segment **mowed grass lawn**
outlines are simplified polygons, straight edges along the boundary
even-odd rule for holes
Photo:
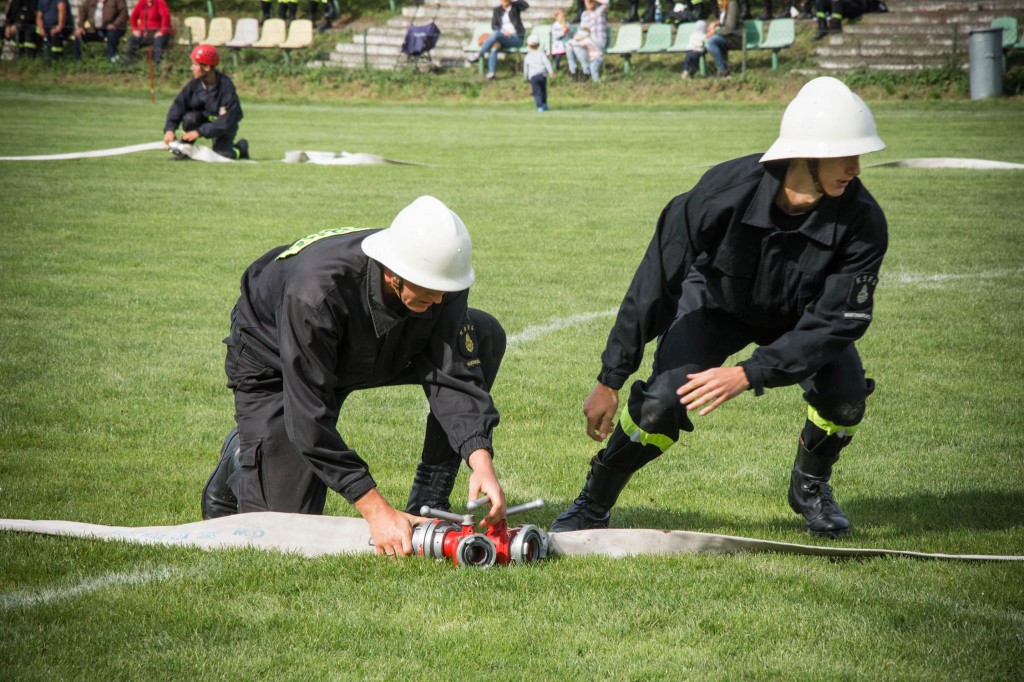
[[[584,436],[580,403],[593,385],[608,327],[664,205],[715,163],[768,147],[785,105],[679,101],[677,106],[558,106],[538,116],[524,88],[522,104],[492,106],[292,103],[246,100],[242,134],[249,138],[256,164],[171,163],[161,151],[94,160],[0,164],[0,517],[141,526],[199,521],[199,494],[233,418],[221,346],[243,268],[268,249],[331,226],[386,226],[397,210],[422,193],[439,196],[458,212],[472,231],[478,280],[470,301],[500,318],[512,340],[494,395],[503,420],[495,435],[498,469],[512,504],[543,496],[549,507],[518,518],[544,527],[577,493],[595,445]],[[1024,674],[1024,564],[893,559],[847,560],[771,555],[556,559],[537,566],[470,571],[419,559],[392,562],[366,555],[306,559],[273,553],[141,546],[0,532],[0,679],[373,679],[618,680],[733,679],[1020,679]],[[1024,555],[1024,173],[1017,171],[918,170],[864,167],[862,178],[888,214],[891,238],[872,327],[858,347],[877,386],[865,424],[837,467],[836,494],[855,523],[856,535],[833,544],[956,554]],[[697,423],[697,430],[634,478],[612,515],[616,527],[685,529],[814,544],[784,500],[804,408],[798,387],[740,397]],[[0,157],[101,149],[158,140],[170,95],[77,89],[69,92],[0,83]],[[1024,103],[873,103],[886,150],[863,159],[865,164],[912,157],[965,157],[1024,162]],[[403,505],[419,453],[426,408],[418,388],[359,393],[348,402],[339,428],[370,464],[385,497]],[[279,162],[292,149],[368,152],[424,165],[360,167],[291,166]],[[328,514],[355,515],[338,495],[330,495]]]

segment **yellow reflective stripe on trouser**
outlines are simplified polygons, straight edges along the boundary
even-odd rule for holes
[[[322,239],[332,236],[370,229],[373,228],[353,227],[337,228],[327,229],[312,235],[309,235],[300,239],[295,242],[287,249],[277,256],[274,260],[280,260],[294,255],[298,253],[307,246]]]
[[[632,441],[641,443],[643,445],[654,445],[663,453],[676,442],[667,436],[660,434],[652,434],[642,430],[632,419],[627,408],[621,411],[619,424],[625,433]]]
[[[859,425],[847,426],[839,425],[822,417],[812,406],[808,405],[808,419],[815,425],[825,431],[829,436],[838,434],[841,437],[852,437],[859,427]]]

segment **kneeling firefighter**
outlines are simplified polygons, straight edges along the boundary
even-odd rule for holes
[[[218,51],[212,45],[200,44],[193,49],[190,56],[192,78],[175,98],[170,107],[165,122],[164,144],[169,146],[174,141],[177,128],[180,124],[183,131],[182,142],[194,143],[200,136],[212,140],[212,148],[217,154],[232,159],[249,159],[248,141],[244,139],[235,140],[243,113],[233,81],[225,74],[217,70],[220,60]]]
[[[367,519],[377,552],[403,556],[412,553],[412,530],[421,506],[447,509],[461,460],[472,468],[468,500],[485,493],[492,503],[483,523],[493,525],[505,517],[505,498],[492,464],[492,431],[499,419],[489,392],[505,352],[505,331],[492,315],[468,307],[468,291],[475,278],[471,262],[472,240],[462,220],[437,199],[425,195],[402,210],[387,229],[344,228],[327,230],[271,250],[251,265],[242,276],[240,296],[232,312],[225,366],[229,386],[234,392],[236,428],[225,439],[219,463],[201,496],[204,519],[252,510],[322,514],[328,487],[338,492]],[[422,386],[429,405],[423,447],[405,514],[393,508],[378,491],[367,464],[340,436],[338,422],[345,399],[355,391],[405,384]]]

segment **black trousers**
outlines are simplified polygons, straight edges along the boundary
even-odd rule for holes
[[[107,46],[107,50],[106,55],[108,60],[114,58],[118,53],[119,43],[125,32],[123,29],[97,29],[93,31],[86,31],[84,35],[80,37],[75,36],[74,45],[74,56],[76,60],[81,60],[82,56],[82,43],[93,42],[105,42]]]
[[[235,149],[234,141],[239,127],[235,126],[227,131],[225,134],[211,139],[212,150],[220,155],[234,160],[238,158]],[[206,121],[202,112],[196,111],[188,111],[182,119],[182,130],[186,132],[197,130],[202,123]]]
[[[661,444],[678,441],[681,431],[692,431],[693,427],[684,406],[680,404],[676,389],[688,381],[686,375],[722,365],[728,357],[752,343],[763,345],[773,343],[784,331],[750,326],[725,311],[708,306],[703,278],[693,271],[684,284],[675,320],[659,340],[650,377],[645,381],[637,381],[632,385],[626,409],[630,420],[643,432],[661,437]],[[867,396],[873,391],[874,382],[867,379],[856,347],[852,343],[833,360],[799,384],[804,390],[803,398],[825,419],[846,427],[856,426],[863,418]],[[664,447],[648,444],[642,446],[627,437],[633,434],[623,433],[622,419],[600,460],[614,470],[633,472],[662,454]]]
[[[262,381],[259,369],[233,345],[229,344],[225,366],[231,385],[243,384],[246,390],[235,387],[235,417],[239,433],[241,467],[229,478],[229,485],[237,498],[239,513],[262,511],[321,514],[325,505],[327,487],[289,439],[285,425],[284,405],[280,379],[267,370]],[[486,312],[470,308],[467,313],[475,327],[478,343],[478,355],[487,388],[492,387],[505,351],[506,335],[499,322]],[[421,459],[427,463],[458,462],[460,456],[451,446],[447,435],[434,415],[430,413],[427,418]],[[419,379],[412,370],[405,370],[380,386],[420,385]],[[239,376],[249,373],[248,377],[239,383]]]
[[[547,79],[546,75],[540,74],[531,78],[529,81],[536,106],[540,108],[547,105]]]

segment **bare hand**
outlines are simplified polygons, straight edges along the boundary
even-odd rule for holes
[[[198,131],[192,130],[194,131],[183,132],[181,140],[188,142],[192,142],[199,138],[200,136]]]
[[[587,421],[587,435],[595,441],[601,442],[611,433],[614,427],[614,418],[618,409],[618,391],[598,383],[584,402],[583,411]]]
[[[481,523],[487,526],[494,526],[506,517],[506,502],[503,490],[494,471],[491,453],[485,449],[478,449],[471,454],[468,461],[473,472],[469,484],[469,500],[476,500],[483,494],[490,498],[491,506],[487,515]]]
[[[426,520],[397,510],[391,506],[374,487],[354,504],[357,509],[368,522],[376,553],[392,557],[412,555],[412,528],[414,524]]]
[[[175,141],[175,135],[174,131],[166,131],[163,140],[165,146],[169,146],[171,142]]]
[[[699,411],[700,416],[707,415],[720,405],[745,391],[750,385],[745,373],[742,367],[737,366],[728,368],[718,367],[694,374],[687,374],[689,381],[676,391],[677,395],[681,396],[680,402],[690,411],[708,405]]]

